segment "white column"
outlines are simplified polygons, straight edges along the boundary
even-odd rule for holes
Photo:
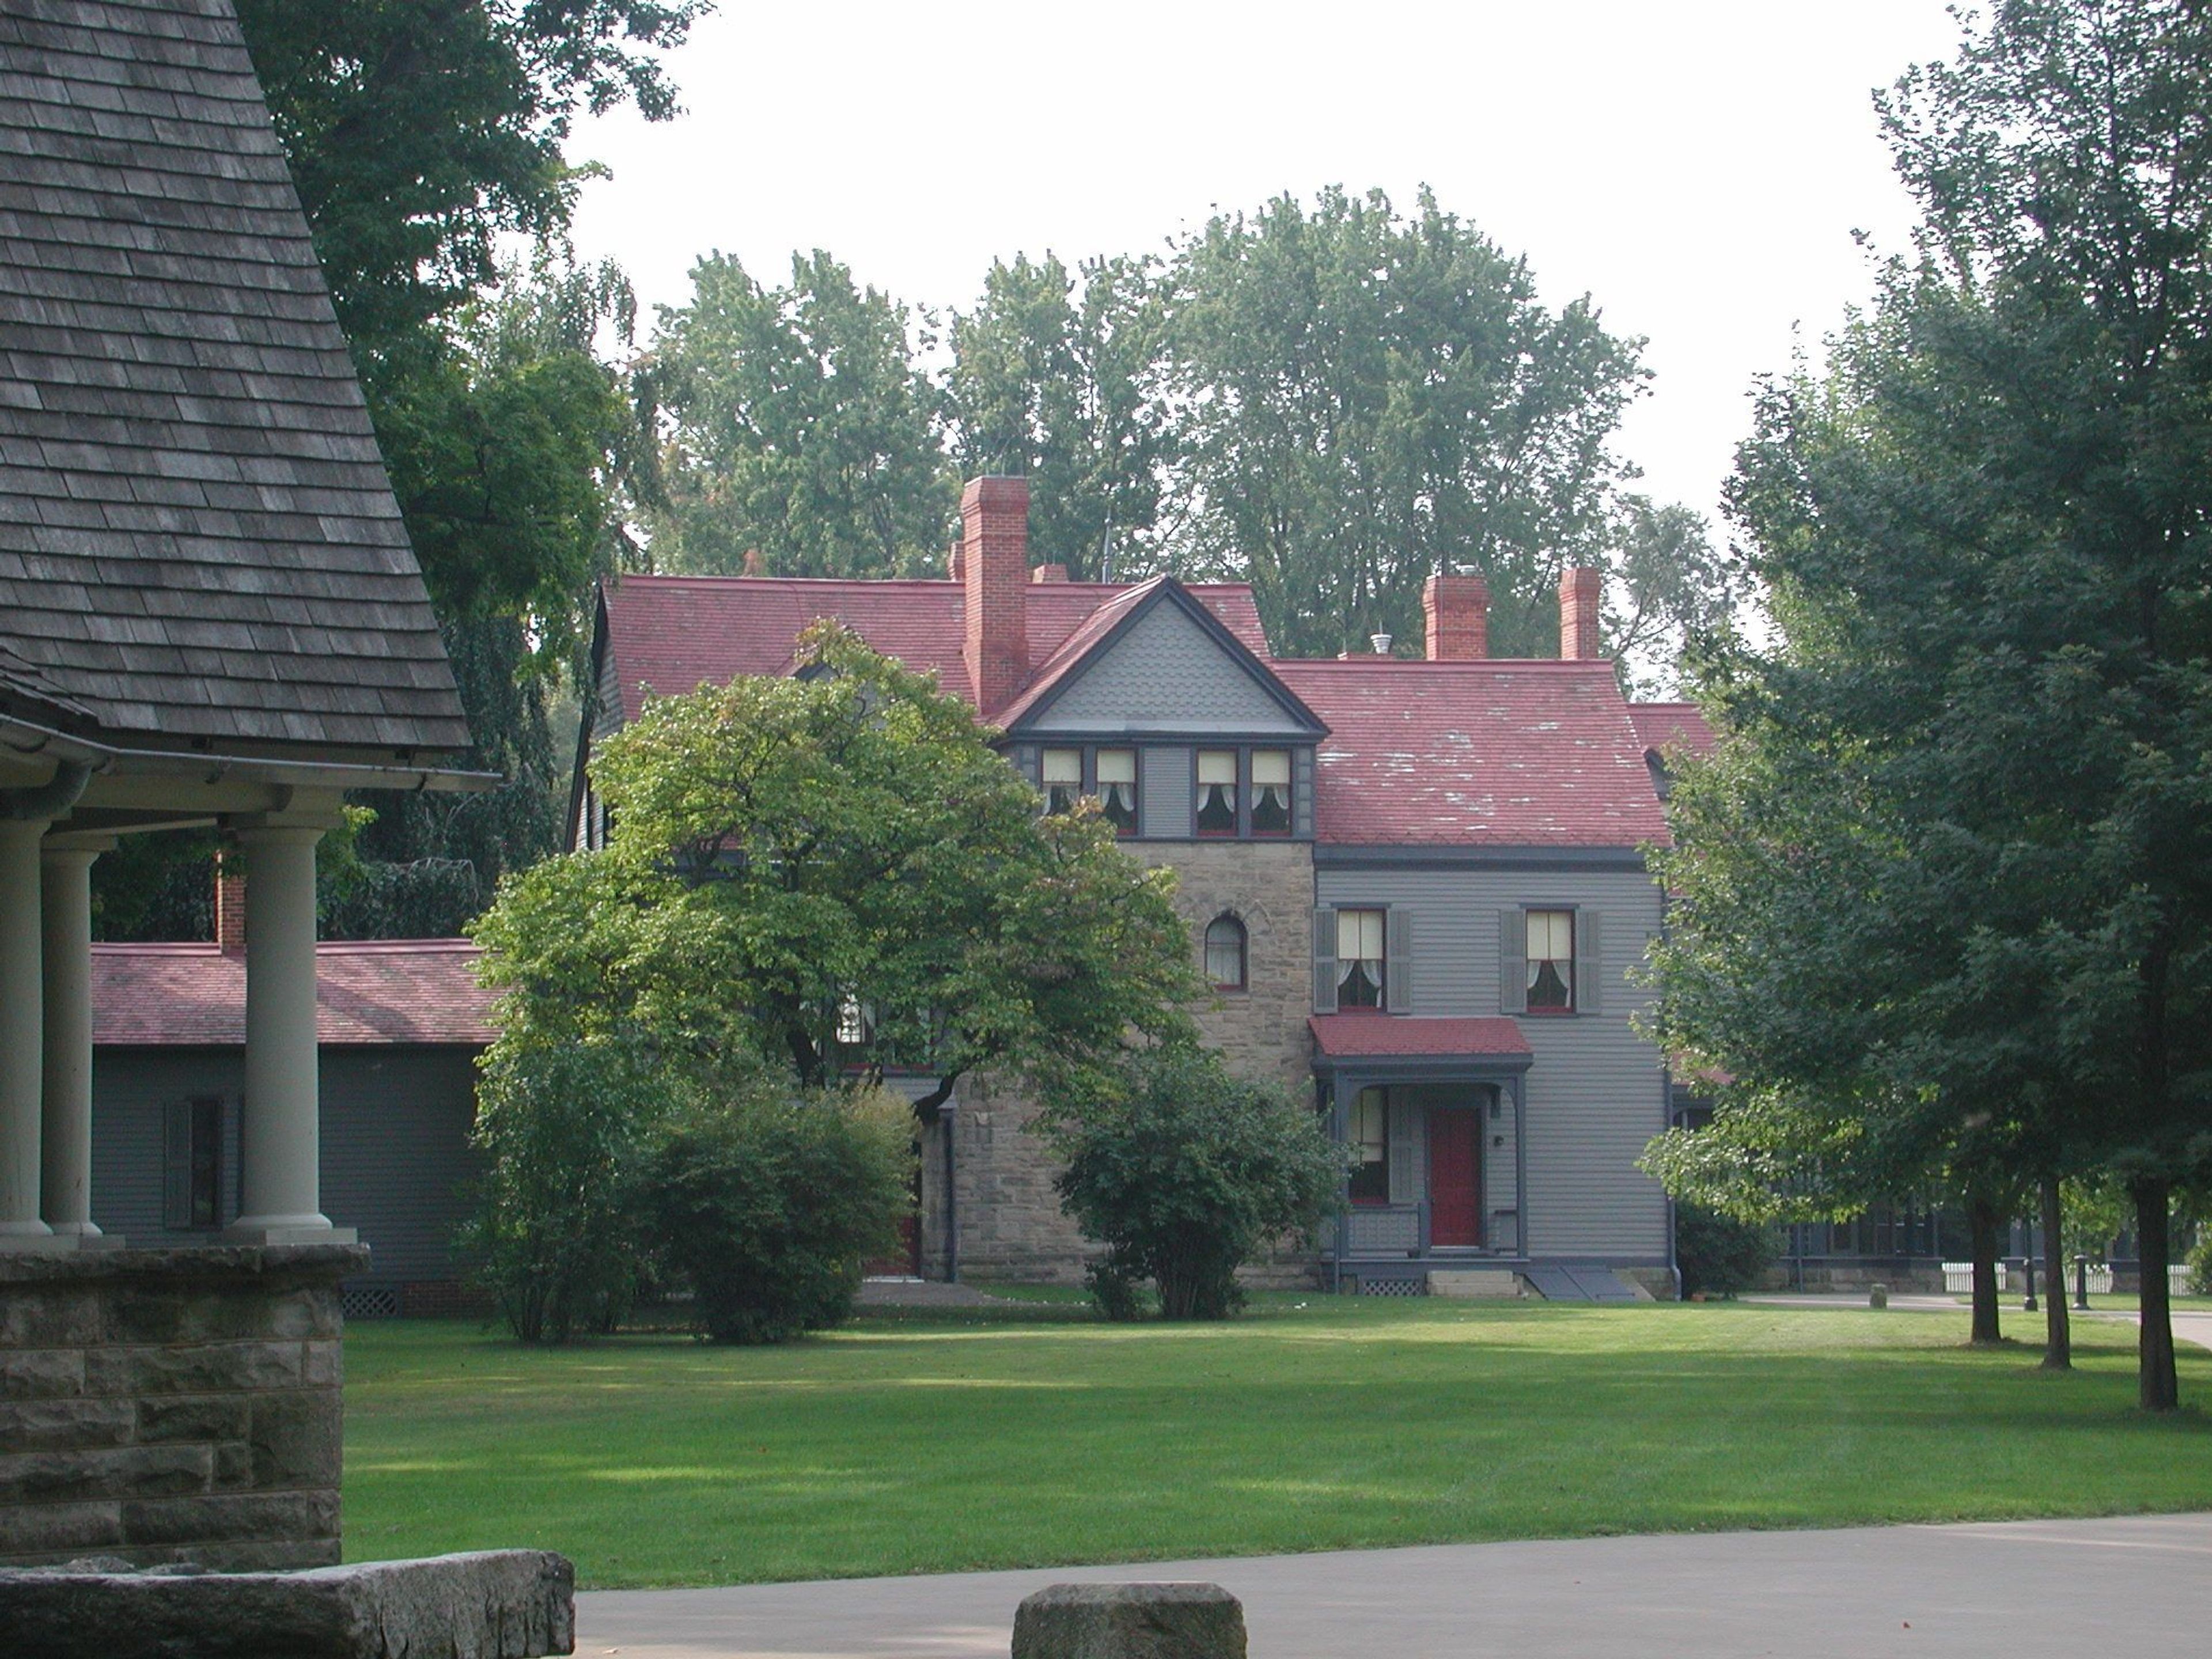
[[[52,1231],[40,1217],[43,1015],[41,953],[40,842],[47,822],[0,819],[0,1249],[53,1249]]]
[[[318,1054],[316,1043],[315,845],[323,832],[319,827],[272,825],[240,830],[246,862],[246,1081],[242,1132],[244,1212],[229,1230],[234,1235],[264,1243],[352,1242],[352,1231],[334,1229],[319,1210]]]
[[[90,1216],[93,1035],[91,994],[89,870],[104,846],[100,843],[56,846],[50,842],[41,853],[44,986],[43,1038],[42,1217],[55,1234],[87,1244],[109,1244]]]

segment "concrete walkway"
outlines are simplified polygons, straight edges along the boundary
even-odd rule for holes
[[[2212,1514],[2069,1522],[1605,1538],[692,1590],[600,1592],[578,1595],[578,1655],[644,1659],[1005,1659],[1015,1606],[1030,1591],[1054,1582],[1200,1578],[1221,1583],[1244,1601],[1254,1659],[1730,1659],[1771,1655],[1793,1659],[2074,1659],[2116,1650],[2158,1656],[2203,1652],[2212,1619]]]

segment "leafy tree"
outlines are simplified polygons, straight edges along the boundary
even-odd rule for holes
[[[764,289],[732,257],[714,253],[694,266],[690,304],[662,313],[653,355],[653,386],[670,429],[663,465],[665,498],[647,516],[655,565],[665,570],[736,574],[752,567],[777,575],[882,576],[940,572],[957,500],[936,436],[937,392],[915,363],[909,312],[876,289],[856,289],[848,269],[821,252],[794,259],[788,287]]]
[[[1955,62],[1911,72],[1883,106],[1900,173],[1923,209],[1916,257],[1887,264],[1875,307],[1832,341],[1824,373],[1800,372],[1765,396],[1731,500],[1785,634],[1782,649],[1737,665],[1766,750],[1796,767],[1830,765],[1832,812],[1881,838],[1881,881],[1854,890],[1923,940],[1869,966],[1869,978],[1905,975],[1890,1043],[1903,1063],[2018,1180],[2111,1168],[2130,1188],[2144,1269],[2139,1398],[2146,1410],[2171,1409],[2177,1397],[2165,1274],[2173,1190],[2203,1183],[2212,1148],[2212,743],[2206,538],[2212,372],[2212,21],[2180,0],[2010,0],[1969,30]]]
[[[464,763],[510,779],[490,800],[367,796],[380,816],[361,852],[381,866],[339,929],[456,931],[508,865],[526,863],[557,845],[556,775],[565,768],[548,720],[549,678],[575,644],[593,578],[620,556],[616,493],[640,458],[627,384],[593,350],[601,328],[628,336],[629,290],[612,267],[568,270],[559,251],[581,178],[561,155],[574,115],[631,101],[650,119],[674,113],[673,94],[655,52],[678,45],[705,0],[338,0],[315,5],[240,0],[240,16],[459,679],[476,745]],[[542,250],[528,268],[501,269],[499,246],[519,234]],[[117,864],[106,878],[116,890],[130,873]]]
[[[1131,1054],[1119,1075],[1100,1079],[1107,1086],[1066,1103],[1052,1116],[1049,1133],[1068,1161],[1054,1184],[1085,1237],[1109,1246],[1109,1256],[1091,1273],[1094,1294],[1109,1315],[1133,1311],[1134,1285],[1148,1279],[1156,1286],[1163,1317],[1219,1319],[1243,1304],[1235,1271],[1279,1238],[1309,1235],[1340,1201],[1345,1158],[1310,1103],[1277,1086],[1236,1079],[1216,1054],[1182,1043]]]
[[[1162,495],[1175,445],[1164,386],[1167,295],[1156,260],[1122,257],[1085,263],[1079,283],[1055,256],[993,263],[976,309],[952,319],[947,393],[955,437],[953,454],[962,474],[1018,473],[1031,479],[1031,550],[1036,562],[1063,564],[1075,580],[1123,579],[1158,563]]]
[[[1567,565],[1617,565],[1619,486],[1631,473],[1607,447],[1624,408],[1644,387],[1639,342],[1608,334],[1587,298],[1553,313],[1538,301],[1531,271],[1423,191],[1413,216],[1402,219],[1379,191],[1358,198],[1330,187],[1308,209],[1286,194],[1250,216],[1219,216],[1177,251],[1172,335],[1188,563],[1250,580],[1271,638],[1285,654],[1334,654],[1378,631],[1417,637],[1422,582],[1436,571],[1480,572],[1491,584],[1492,647],[1499,655],[1549,654],[1556,646],[1556,580]],[[1638,608],[1653,612],[1666,591],[1656,586]],[[1688,522],[1677,517],[1662,527],[1679,539]]]
[[[1173,1037],[1188,1030],[1182,1004],[1195,991],[1183,930],[1168,900],[1170,875],[1138,867],[1095,813],[1040,818],[1036,793],[987,744],[969,708],[825,622],[802,641],[812,666],[793,678],[752,678],[650,703],[643,718],[599,749],[592,778],[618,828],[605,850],[556,856],[508,880],[479,927],[488,982],[502,988],[501,1042],[567,1042],[633,1030],[672,1055],[756,1054],[817,1085],[852,1065],[902,1060],[942,1079],[932,1110],[969,1068],[1000,1065],[1051,1092],[1113,1070],[1128,1032]]]

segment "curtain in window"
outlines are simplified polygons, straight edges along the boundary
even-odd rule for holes
[[[1291,760],[1288,750],[1255,750],[1251,756],[1251,829],[1254,835],[1287,835],[1291,830]]]
[[[1137,752],[1129,749],[1101,749],[1097,752],[1096,769],[1099,798],[1104,816],[1123,834],[1134,833],[1137,821]]]
[[[1200,750],[1197,757],[1197,826],[1200,835],[1235,836],[1238,827],[1237,793],[1237,754],[1233,750]]]
[[[1384,912],[1376,909],[1340,909],[1337,912],[1339,1005],[1352,1007],[1379,1007],[1382,1005],[1384,957]]]

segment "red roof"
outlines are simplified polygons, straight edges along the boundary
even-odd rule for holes
[[[942,690],[974,702],[964,659],[964,587],[945,580],[848,580],[631,575],[610,583],[605,590],[610,636],[625,720],[639,717],[645,694],[678,695],[742,674],[780,674],[791,671],[796,638],[813,620],[833,615],[876,649],[917,672],[934,672]],[[1024,590],[1032,686],[1093,614],[1134,591],[1126,585],[1035,583]],[[1194,584],[1187,589],[1258,656],[1270,653],[1249,584]]]
[[[1524,1056],[1532,1054],[1515,1020],[1505,1018],[1412,1018],[1369,1012],[1310,1016],[1308,1022],[1320,1054],[1332,1058],[1382,1058]]]
[[[479,949],[465,939],[325,943],[318,945],[318,1041],[329,1045],[489,1044],[495,1036],[487,1021],[494,994],[478,985],[473,972]],[[133,1046],[242,1046],[245,1040],[245,957],[203,944],[96,944],[91,948],[94,1045]]]
[[[1452,662],[1357,657],[1331,661],[1278,661],[1270,666],[1331,730],[1319,749],[1315,826],[1320,842],[1339,844],[1563,845],[1627,848],[1667,841],[1666,824],[1638,732],[1608,662],[1601,660],[1496,659]]]
[[[1697,704],[1672,702],[1630,704],[1631,716],[1640,739],[1648,750],[1663,751],[1670,748],[1678,748],[1698,757],[1711,752],[1714,744],[1713,735]]]

